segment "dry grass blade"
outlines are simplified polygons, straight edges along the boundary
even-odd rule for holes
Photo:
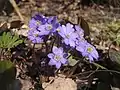
[[[20,12],[20,11],[15,1],[13,0],[9,0],[12,5],[14,8],[16,12],[19,16],[22,22],[23,20],[24,22],[24,19],[21,13]]]

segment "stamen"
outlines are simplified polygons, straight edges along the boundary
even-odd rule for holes
[[[56,55],[55,58],[55,60],[59,61],[61,58],[60,56]]]
[[[51,30],[52,29],[52,25],[49,24],[47,27],[48,30]]]
[[[68,34],[67,33],[66,38],[69,38],[71,36]]]
[[[89,53],[93,51],[93,48],[92,47],[88,47],[87,50]]]
[[[58,32],[60,32],[60,29],[57,29]]]
[[[41,23],[41,21],[37,20],[36,23],[38,25],[42,24]]]
[[[40,36],[38,34],[34,34],[35,38],[36,37]]]

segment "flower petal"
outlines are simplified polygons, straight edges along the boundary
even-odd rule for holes
[[[64,39],[65,44],[68,45],[69,45],[69,39]]]
[[[51,65],[56,65],[58,63],[53,59],[51,59],[48,64]]]
[[[69,42],[70,46],[75,47],[75,42],[73,40],[69,40]]]
[[[59,48],[58,49],[58,53],[62,54],[63,52],[63,48],[61,47]]]
[[[98,57],[98,53],[95,49],[93,53],[90,54],[96,59],[98,59],[99,55]]]
[[[56,63],[56,68],[59,69],[61,67],[61,63],[59,62]]]
[[[62,31],[61,32],[66,35],[67,33],[66,26],[64,25],[62,25]]]
[[[73,33],[69,36],[73,39],[75,39],[79,36],[78,35],[77,33]]]
[[[55,53],[57,52],[58,48],[55,46],[53,46],[52,52]]]
[[[66,32],[67,34],[71,33],[75,31],[72,24],[68,23],[66,25]]]
[[[68,61],[67,60],[63,58],[60,60],[62,64],[64,64]]]
[[[80,52],[84,52],[84,48],[81,46],[76,46],[76,50],[78,50]]]
[[[52,59],[53,57],[54,59],[54,54],[53,53],[49,53],[47,56]]]
[[[93,60],[94,60],[92,56],[90,54],[88,57],[91,63]]]

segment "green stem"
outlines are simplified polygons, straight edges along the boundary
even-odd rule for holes
[[[107,70],[108,69],[103,66],[94,62],[91,63],[85,59],[82,60],[90,64],[94,64],[93,65],[100,68],[103,69]],[[73,57],[76,59],[81,60],[81,58],[77,57]]]
[[[89,78],[92,75],[95,74],[96,72],[111,72],[111,73],[117,73],[117,74],[120,74],[120,72],[119,71],[115,71],[115,70],[98,70],[97,68],[95,71],[87,71],[87,72],[83,72],[83,73],[76,74],[72,76],[72,77],[80,76],[81,75],[89,74],[86,78]],[[89,73],[90,73],[90,74]]]
[[[72,75],[75,71],[77,67],[81,61],[80,59],[72,68],[70,71],[69,75],[66,77],[71,77]],[[84,59],[84,58],[83,57],[83,59]]]
[[[94,62],[92,64],[96,66],[97,67],[101,68],[102,69],[108,70],[108,69],[101,65]]]

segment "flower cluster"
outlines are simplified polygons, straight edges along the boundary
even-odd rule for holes
[[[33,17],[32,18],[29,23],[30,32],[29,30],[28,34],[28,38],[34,43],[42,43],[44,39],[45,36],[48,35],[52,35],[57,34],[62,38],[62,42],[66,45],[72,47],[70,48],[74,48],[82,54],[82,56],[89,58],[89,59],[91,63],[94,59],[98,59],[99,56],[97,51],[94,46],[87,42],[84,37],[84,31],[80,26],[71,24],[72,23],[67,23],[66,25],[62,25],[57,21],[57,17],[53,16],[54,17],[50,16],[52,17],[46,17],[42,15],[41,15],[38,14]],[[50,59],[49,65],[54,65],[57,67],[55,68],[60,68],[62,64],[66,64],[67,62],[66,56],[65,56],[66,54],[64,52],[62,47],[59,47],[53,46],[52,51],[52,53],[49,53],[48,56]]]
[[[29,23],[30,32],[29,30],[28,34],[28,38],[34,43],[42,43],[43,41],[44,36],[47,35],[51,34],[55,32],[57,31],[55,30],[59,27],[59,23],[57,21],[57,17],[46,17],[42,15],[37,14],[36,16],[35,14],[34,18],[33,16]]]
[[[81,52],[82,55],[89,58],[89,59],[91,63],[94,59],[98,59],[99,56],[97,51],[96,50],[94,46],[87,42],[84,38],[84,31],[81,29],[83,28],[81,28],[77,25],[73,26],[72,24],[68,23],[67,22],[66,26],[64,25],[60,26],[58,30],[59,35],[63,38],[63,40],[66,45],[70,45],[72,47],[76,48],[77,51]]]

